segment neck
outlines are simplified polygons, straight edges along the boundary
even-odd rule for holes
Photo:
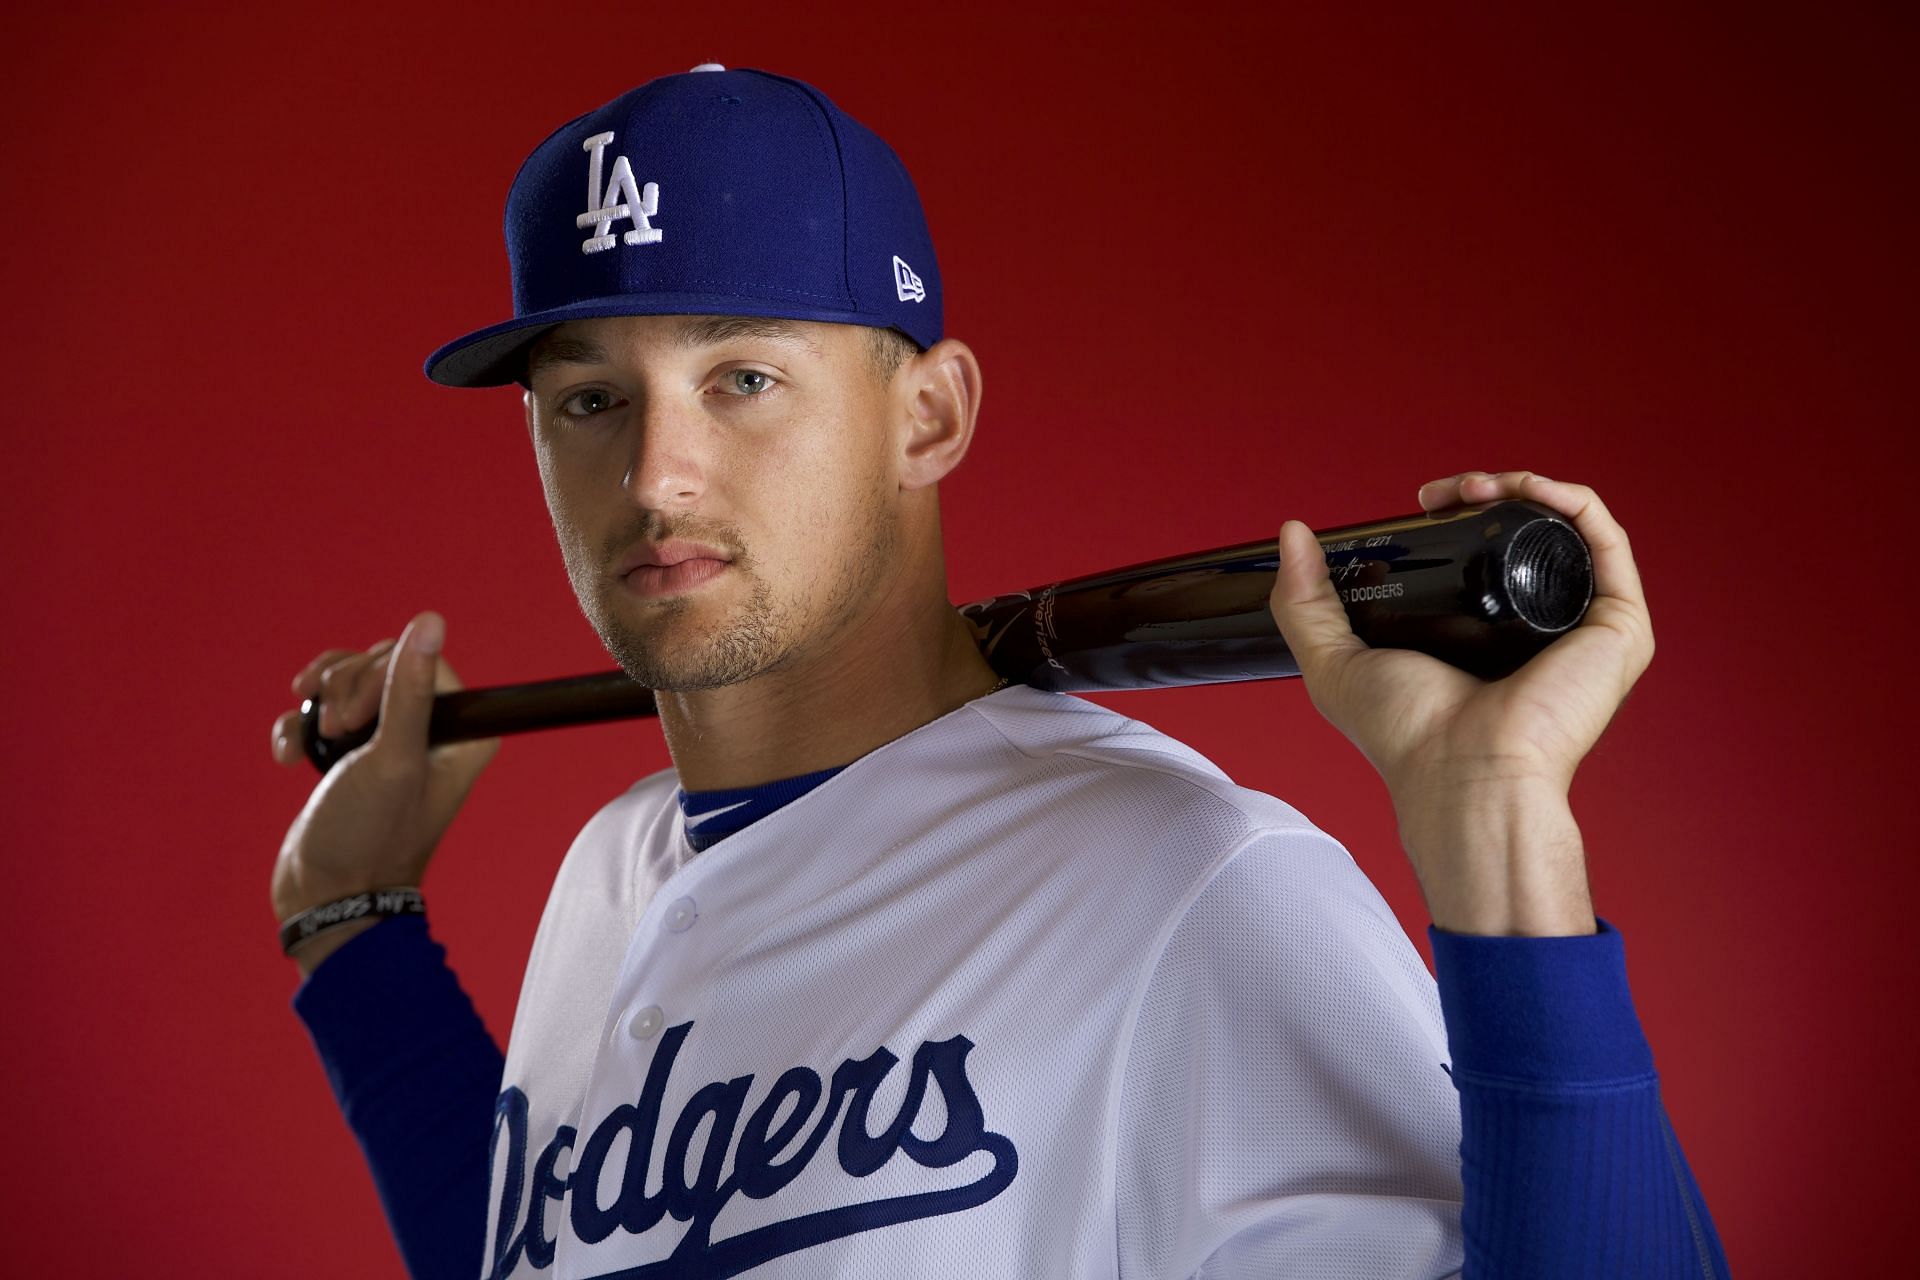
[[[878,607],[813,652],[775,671],[738,685],[687,693],[661,692],[657,698],[663,732],[683,788],[694,791],[747,787],[846,764],[990,691],[998,679],[978,650],[971,627],[946,598],[944,575],[936,571],[918,580],[897,579]]]

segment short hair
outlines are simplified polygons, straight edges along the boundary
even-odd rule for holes
[[[865,343],[866,362],[873,375],[884,386],[889,384],[901,365],[923,350],[918,344],[899,330],[887,327],[866,326]]]

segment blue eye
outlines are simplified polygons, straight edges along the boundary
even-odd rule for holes
[[[723,385],[731,384],[743,398],[752,398],[761,394],[773,385],[773,378],[759,371],[750,369],[735,369],[722,376]],[[753,382],[747,380],[758,380]]]
[[[561,412],[573,417],[586,417],[602,412],[612,407],[615,398],[609,392],[599,389],[587,389],[568,396],[559,405]]]

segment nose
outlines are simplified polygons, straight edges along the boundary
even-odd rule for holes
[[[704,426],[694,413],[670,402],[670,397],[654,397],[639,416],[622,486],[635,503],[646,509],[664,510],[692,506],[704,492],[707,442]]]

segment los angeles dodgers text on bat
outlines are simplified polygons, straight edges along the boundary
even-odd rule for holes
[[[1397,582],[1390,582],[1380,584],[1338,589],[1337,594],[1344,602],[1360,602],[1398,597],[1404,595],[1404,584]]]

